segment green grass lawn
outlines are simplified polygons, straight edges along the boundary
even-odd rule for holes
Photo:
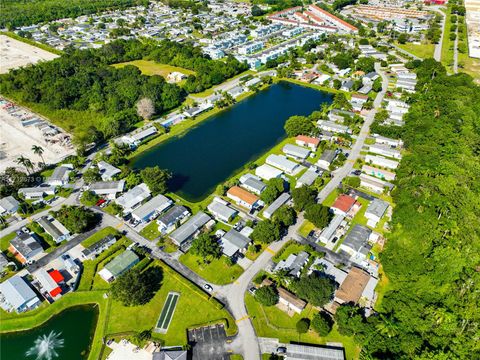
[[[300,227],[298,232],[301,236],[306,237],[308,236],[311,231],[316,229],[315,225],[310,222],[311,221],[305,220]]]
[[[404,50],[418,57],[423,58],[432,58],[434,54],[435,45],[430,43],[426,43],[418,44],[408,43],[404,44],[396,43],[395,45]]]
[[[157,221],[153,221],[145,227],[140,231],[140,234],[147,239],[151,241],[154,240],[160,236],[161,234],[158,230],[158,224],[155,222]]]
[[[146,60],[136,60],[133,61],[115,64],[113,66],[116,68],[121,68],[130,65],[136,66],[143,74],[148,75],[159,75],[166,78],[169,73],[174,72],[179,72],[188,75],[195,74],[195,72],[191,70],[186,69],[165,64],[155,63],[157,62]]]
[[[14,239],[16,237],[16,233],[14,232],[4,236],[0,239],[0,251],[6,251],[8,248],[10,244],[10,241]]]
[[[265,307],[261,305],[248,293],[245,298],[246,306],[258,337],[270,337],[277,338],[282,342],[288,343],[294,341],[315,344],[325,344],[328,342],[340,342],[344,345],[347,360],[357,359],[359,354],[360,349],[355,344],[353,338],[340,335],[335,327],[327,337],[321,337],[313,331],[300,335],[296,330],[296,323],[302,318],[307,318],[311,319],[318,311],[308,304],[301,314],[296,314],[291,317],[276,307]]]
[[[106,227],[97,232],[93,235],[86,239],[81,243],[85,248],[90,246],[96,243],[104,238],[109,235],[117,235],[119,234],[117,230],[111,227]]]
[[[135,331],[136,332],[153,328],[156,324],[161,310],[170,291],[178,292],[180,295],[171,323],[166,334],[153,334],[154,338],[165,341],[165,345],[185,345],[187,342],[187,328],[199,326],[211,323],[226,321],[228,325],[226,328],[227,333],[231,335],[236,332],[236,324],[226,310],[218,309],[215,302],[209,301],[205,294],[199,290],[190,282],[165,266],[159,262],[155,262],[156,266],[162,266],[164,273],[161,288],[150,302],[143,306],[125,307],[116,301],[112,301],[112,305],[106,333],[111,334]]]
[[[451,12],[451,6],[448,6],[447,10],[446,15],[445,29],[443,38],[441,54],[441,63],[446,67],[448,72],[452,71],[452,69],[454,54],[453,45],[454,47],[454,41],[451,41],[449,37],[450,36],[451,20],[450,22]]]
[[[220,285],[231,283],[237,279],[243,272],[243,269],[237,264],[229,267],[226,262],[226,257],[222,256],[220,259],[216,259],[207,265],[204,264],[201,258],[189,253],[186,253],[180,257],[179,261],[209,282]]]

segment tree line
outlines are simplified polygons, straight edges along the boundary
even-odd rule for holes
[[[123,9],[139,5],[148,6],[149,0],[88,0],[90,1],[74,0],[65,1],[59,0],[31,0],[27,1],[11,0],[2,0],[1,6],[0,27],[9,29],[51,21],[64,18],[73,18],[78,16],[98,13],[110,9]]]
[[[98,49],[79,50],[69,47],[61,57],[54,60],[14,70],[0,77],[0,85],[3,93],[21,103],[43,104],[48,110],[68,110],[79,112],[98,114],[98,121],[92,126],[86,129],[81,120],[73,118],[68,120],[74,128],[82,128],[82,134],[75,133],[82,143],[97,142],[114,137],[131,130],[134,124],[142,120],[137,111],[137,105],[140,100],[148,99],[151,104],[153,114],[159,115],[180,105],[185,99],[187,92],[198,92],[219,83],[245,70],[248,66],[231,57],[224,62],[211,59],[191,44],[180,44],[166,40],[159,42],[143,42],[136,40],[117,40]],[[121,68],[116,68],[108,65],[140,59],[145,57],[167,64],[179,66],[194,70],[196,74],[189,77],[183,87],[167,83],[163,77],[157,75],[151,76],[143,75],[137,67],[129,65]]]
[[[380,255],[385,272],[391,284],[380,305],[380,313],[367,319],[354,307],[342,310],[348,321],[345,325],[363,347],[365,358],[400,359],[470,359],[478,357],[478,335],[480,292],[480,208],[478,204],[480,193],[480,89],[467,74],[447,76],[444,66],[428,58],[417,67],[418,92],[412,96],[412,103],[402,135],[407,151],[397,172],[397,185],[392,197],[396,205],[392,221],[392,231],[387,236],[386,248]]]

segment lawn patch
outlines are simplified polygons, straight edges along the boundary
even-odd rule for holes
[[[188,253],[181,256],[179,260],[182,263],[209,282],[220,285],[231,283],[237,279],[243,272],[243,269],[237,264],[230,266],[226,263],[226,257],[222,256],[220,259],[215,259],[208,264],[203,264],[203,259],[197,256]]]

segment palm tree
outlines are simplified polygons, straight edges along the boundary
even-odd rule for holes
[[[23,165],[26,169],[29,176],[30,174],[30,169],[33,169],[33,165],[30,159],[27,158],[22,155],[21,156],[17,158],[16,163],[20,165]]]
[[[37,145],[33,145],[32,148],[33,153],[41,157],[44,166],[45,165],[46,165],[45,161],[43,157],[44,149],[40,146]]]

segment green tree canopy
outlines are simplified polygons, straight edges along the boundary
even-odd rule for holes
[[[303,186],[302,187],[294,189],[291,192],[292,197],[294,204],[294,208],[298,211],[303,211],[308,205],[315,204],[316,202],[317,191],[313,187]]]
[[[288,118],[286,122],[284,127],[286,132],[289,137],[294,137],[298,135],[307,135],[311,133],[315,128],[313,124],[307,117],[294,115]]]
[[[260,303],[265,306],[272,306],[278,303],[279,297],[278,292],[275,286],[274,285],[270,285],[268,286],[263,286],[256,290],[254,295],[256,300]]]
[[[316,314],[315,314],[313,318],[312,319],[311,325],[314,330],[321,336],[324,337],[328,335],[332,329],[333,325],[333,321],[329,315],[324,312],[320,312]]]
[[[82,233],[91,229],[97,225],[99,221],[99,217],[91,210],[87,208],[83,207],[75,206],[68,206],[64,205],[57,211],[52,211],[53,216],[72,233]]]
[[[280,235],[280,226],[278,223],[268,220],[259,222],[255,227],[250,237],[256,242],[263,243],[270,243],[279,239]]]
[[[172,175],[169,171],[162,169],[157,166],[152,167],[143,168],[140,172],[140,176],[143,182],[148,186],[150,190],[154,195],[166,193],[168,189],[168,182],[171,178]]]
[[[311,204],[306,207],[305,212],[305,218],[315,225],[315,226],[319,228],[323,228],[328,225],[332,217],[332,215],[329,210],[329,207],[325,206],[321,204]]]
[[[322,306],[329,302],[333,298],[333,294],[335,290],[335,284],[331,279],[321,276],[315,272],[309,275],[293,281],[291,286],[296,295],[301,298],[306,300],[314,306]]]
[[[291,207],[286,205],[282,205],[274,214],[274,220],[280,222],[283,226],[287,227],[292,225],[295,223],[296,219],[297,216],[295,210]]]
[[[205,233],[200,235],[193,240],[189,251],[193,254],[205,258],[211,257],[214,258],[219,258],[222,253],[220,246],[217,240],[213,237]]]

